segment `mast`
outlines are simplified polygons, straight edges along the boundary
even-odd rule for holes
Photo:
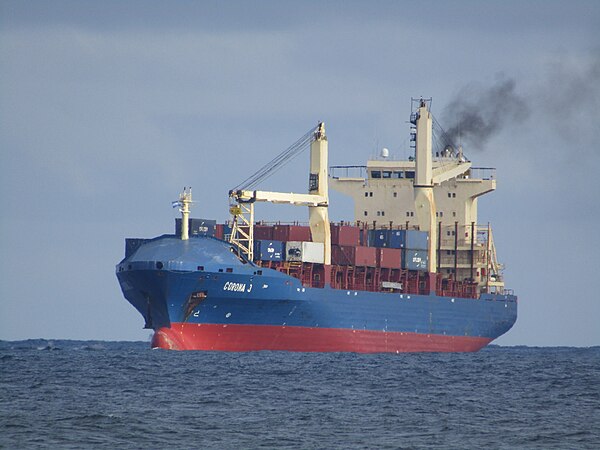
[[[424,99],[420,99],[416,117],[411,118],[411,122],[416,125],[415,168],[414,193],[416,215],[420,230],[429,232],[428,256],[429,266],[429,272],[435,272],[437,265],[436,250],[437,246],[436,221],[436,209],[433,191],[432,146],[432,119],[431,114]]]
[[[309,221],[313,242],[322,242],[324,245],[324,265],[331,265],[331,235],[329,218],[328,213],[328,142],[325,133],[325,128],[324,123],[320,122],[318,126],[311,144],[310,155],[309,194],[320,196],[325,201],[317,206],[309,206]]]
[[[174,202],[174,206],[180,206],[180,211],[182,215],[181,230],[181,240],[189,240],[189,225],[190,205],[192,202],[192,191],[191,187],[184,187],[183,191],[180,195],[178,202]]]

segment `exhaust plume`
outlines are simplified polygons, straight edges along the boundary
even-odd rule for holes
[[[443,134],[444,145],[456,148],[462,142],[468,143],[471,149],[483,149],[488,140],[505,126],[524,121],[529,115],[529,108],[524,98],[517,94],[515,90],[516,82],[512,79],[505,79],[500,81],[495,85],[487,89],[476,85],[470,85],[462,88],[458,95],[443,110],[444,124],[454,124]]]

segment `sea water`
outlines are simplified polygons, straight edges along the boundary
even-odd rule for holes
[[[0,343],[0,448],[184,448],[217,449],[293,448],[310,449],[483,448],[600,449],[600,348],[561,348],[489,347],[474,354],[383,354],[256,352],[240,353],[152,351],[146,342],[96,342],[32,340]]]

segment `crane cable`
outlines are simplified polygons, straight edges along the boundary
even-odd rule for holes
[[[250,190],[257,186],[261,182],[267,179],[300,154],[310,146],[310,144],[314,139],[315,131],[317,130],[318,126],[312,128],[294,143],[280,154],[249,177],[232,189],[231,193],[240,190]]]

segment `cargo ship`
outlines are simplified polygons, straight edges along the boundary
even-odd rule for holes
[[[192,190],[186,187],[172,206],[180,208],[181,218],[176,220],[175,234],[165,234],[151,239],[126,238],[125,257],[115,268],[123,295],[143,317],[146,328],[154,330],[151,347],[177,350],[339,352],[475,352],[508,331],[517,319],[517,297],[504,285],[502,265],[497,261],[491,226],[477,223],[477,198],[497,188],[494,168],[474,168],[460,148],[444,141],[444,133],[430,113],[430,100],[413,99],[410,118],[411,156],[405,160],[393,160],[386,149],[363,165],[328,167],[328,140],[322,122],[229,193],[231,219],[224,223],[190,217]],[[261,181],[303,151],[310,149],[309,193],[288,193],[256,190]],[[255,222],[254,211],[260,202],[284,203],[308,208],[308,224]],[[329,219],[329,187],[354,198],[354,220],[333,224]]]

